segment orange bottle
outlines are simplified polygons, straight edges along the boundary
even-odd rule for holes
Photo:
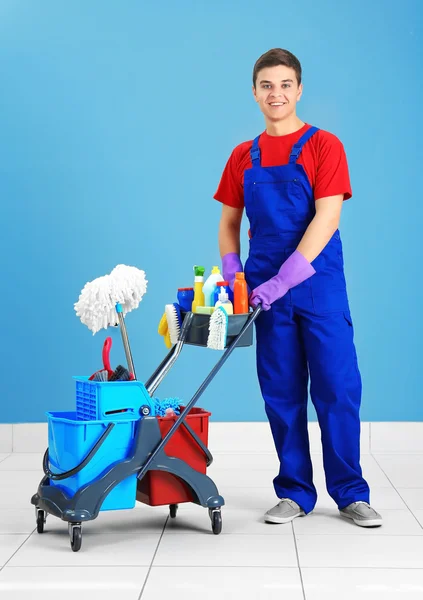
[[[244,314],[249,312],[249,307],[248,294],[247,283],[243,272],[237,272],[235,277],[234,286],[234,314]]]

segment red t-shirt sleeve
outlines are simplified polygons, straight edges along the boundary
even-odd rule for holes
[[[242,182],[242,176],[240,176],[239,167],[239,146],[233,150],[233,151],[225,166],[218,188],[213,198],[227,205],[236,208],[244,208],[244,192]]]
[[[305,145],[300,160],[306,171],[313,189],[315,199],[343,194],[345,200],[352,198],[352,193],[346,154],[342,143],[335,135],[321,130],[315,135],[319,136],[313,146],[308,146],[314,141],[314,137]],[[244,142],[234,149],[225,166],[217,191],[213,197],[222,203],[235,208],[244,208],[244,195],[243,182],[244,170],[251,167],[249,151],[253,142]],[[276,156],[274,164],[287,164],[289,155],[289,148],[285,159]]]
[[[315,201],[321,198],[343,194],[345,200],[352,198],[352,192],[347,161],[346,154],[342,143],[337,137],[331,134],[326,134],[322,139],[318,154],[318,160],[314,190]]]

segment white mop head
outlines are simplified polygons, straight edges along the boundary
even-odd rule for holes
[[[79,299],[74,306],[77,315],[81,320],[94,334],[103,328],[107,329],[108,325],[115,324],[118,320],[116,309],[116,303],[121,304],[124,315],[137,308],[147,289],[147,281],[145,277],[145,272],[135,267],[123,265],[117,265],[110,274],[98,278],[86,284],[81,292]]]
[[[227,313],[223,307],[219,306],[213,313],[210,318],[209,327],[209,334],[207,342],[207,348],[218,350],[223,350],[225,347],[227,339],[228,321],[228,317]]]

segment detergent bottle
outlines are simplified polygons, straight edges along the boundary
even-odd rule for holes
[[[234,314],[244,314],[249,312],[249,307],[248,294],[247,283],[243,272],[237,272],[235,276],[234,289]]]
[[[221,287],[221,290],[219,294],[219,299],[217,303],[216,304],[216,310],[219,306],[223,306],[227,314],[228,315],[232,315],[234,311],[233,310],[233,306],[226,291],[225,291],[224,287]]]
[[[194,299],[192,303],[191,311],[194,313],[196,312],[196,306],[205,306],[205,300],[203,290],[204,280],[204,276],[205,268],[201,266],[194,266],[194,272],[195,276],[194,285]]]
[[[210,275],[207,279],[203,287],[203,291],[205,300],[205,306],[208,307],[214,306],[213,297],[217,282],[219,282],[222,278],[219,267],[213,265],[212,271]]]

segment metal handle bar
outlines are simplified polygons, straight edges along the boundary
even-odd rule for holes
[[[145,386],[148,393],[151,398],[177,359],[181,351],[187,336],[193,320],[194,314],[190,311],[186,316],[183,322],[182,329],[179,338],[179,340],[146,383]]]

